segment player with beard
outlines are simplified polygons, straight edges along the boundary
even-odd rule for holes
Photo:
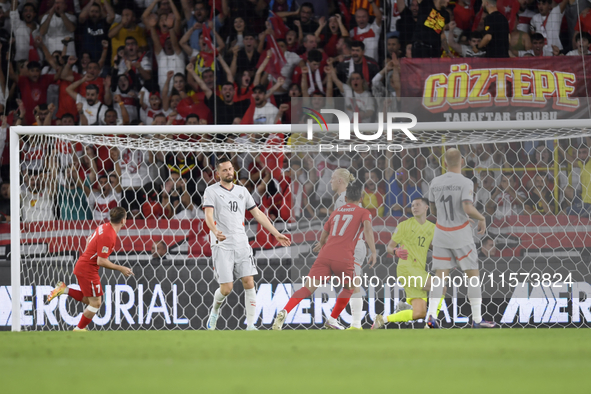
[[[216,166],[220,182],[207,187],[204,193],[203,206],[206,216],[205,220],[210,232],[210,239],[215,278],[221,286],[215,291],[213,303],[206,326],[208,330],[215,330],[221,305],[232,290],[235,277],[241,279],[244,288],[247,325],[246,330],[258,330],[255,326],[256,300],[256,292],[253,276],[258,273],[244,225],[245,211],[249,210],[255,220],[274,236],[282,246],[288,246],[292,243],[289,238],[281,234],[271,223],[266,215],[259,210],[250,193],[245,187],[233,183],[235,172],[232,162],[226,157],[218,159]]]

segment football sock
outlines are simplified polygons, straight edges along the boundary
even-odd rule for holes
[[[87,327],[88,325],[92,320],[92,318],[87,318],[83,313],[77,327],[80,329],[83,329]]]
[[[439,306],[443,293],[443,283],[439,283],[439,286],[433,286],[431,291],[429,295],[429,302],[428,309],[426,317],[426,321],[430,315],[437,319],[438,304]]]
[[[386,321],[389,322],[407,322],[413,320],[413,312],[412,308],[407,310],[401,311],[394,314],[392,314],[386,317]]]
[[[221,291],[218,287],[214,295],[214,299],[212,307],[213,313],[218,314],[220,308],[224,301],[226,297],[227,296],[222,295]]]
[[[478,282],[478,286],[472,286],[469,279],[468,281],[468,290],[467,288],[468,297],[471,306],[473,323],[474,322],[479,324],[482,320],[481,308],[482,300],[481,288]]]
[[[357,328],[361,328],[361,322],[363,311],[363,299],[359,292],[358,296],[353,297],[350,299],[350,303],[352,318],[352,322],[351,326]]]
[[[64,294],[68,294],[71,297],[77,301],[82,301],[83,297],[83,295],[81,291],[69,288],[68,287],[64,293]]]
[[[256,292],[255,287],[251,289],[245,289],[244,291],[245,303],[247,326],[251,326],[255,324],[256,304]]]
[[[445,296],[442,296],[438,305],[437,312],[435,313],[437,313],[435,317],[439,316],[439,313],[441,309],[443,301],[444,301]]]
[[[289,300],[285,307],[282,309],[285,309],[287,313],[291,312],[292,309],[296,306],[305,298],[309,297],[312,293],[307,288],[303,287],[302,288],[296,291]]]
[[[337,299],[335,305],[331,314],[331,317],[335,319],[339,317],[339,316],[343,310],[347,305],[353,293],[353,289],[347,290],[348,289],[343,289],[339,295],[338,294]]]

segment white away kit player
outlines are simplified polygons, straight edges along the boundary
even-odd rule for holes
[[[245,187],[233,183],[235,171],[231,161],[227,158],[219,158],[215,167],[221,181],[206,188],[203,201],[207,225],[210,230],[210,239],[215,277],[220,285],[214,295],[213,303],[207,323],[207,330],[215,330],[221,306],[233,287],[234,278],[241,278],[245,292],[245,306],[247,322],[247,330],[258,330],[255,326],[256,300],[256,293],[253,276],[258,273],[252,250],[249,244],[244,225],[245,211],[249,210],[254,218],[279,241],[282,246],[290,246],[289,238],[279,233],[277,229],[272,225],[267,216],[258,209],[251,195]]]
[[[478,263],[478,254],[474,243],[470,218],[478,221],[478,234],[484,234],[486,229],[485,219],[473,205],[474,194],[472,181],[462,175],[463,159],[459,150],[452,148],[445,152],[445,161],[448,172],[433,179],[429,188],[429,200],[432,213],[437,217],[437,221],[433,239],[433,267],[436,271],[436,276],[442,279],[438,282],[433,280],[429,300],[427,315],[427,326],[431,328],[439,328],[436,318],[437,309],[444,290],[444,278],[449,278],[450,269],[457,267],[463,271],[467,276],[468,297],[472,311],[472,328],[495,328],[495,323],[482,320],[481,306],[482,302],[482,294],[480,285]]]
[[[338,197],[334,204],[333,210],[337,210],[346,204],[345,197],[347,186],[356,179],[349,171],[343,168],[339,168],[334,171],[330,181],[332,190]],[[355,287],[353,294],[349,302],[352,316],[352,322],[348,330],[362,330],[361,322],[363,313],[363,298],[360,287]],[[362,276],[362,267],[367,255],[366,243],[363,239],[363,234],[362,232],[354,250],[355,276]]]

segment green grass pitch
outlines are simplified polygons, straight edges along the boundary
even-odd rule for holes
[[[404,393],[425,392],[448,393],[589,393],[589,373],[591,365],[591,333],[590,329],[390,330],[373,332],[369,330],[340,332],[321,330],[272,332],[221,331],[215,332],[195,331],[59,332],[0,333],[0,392],[5,393],[77,394],[180,393]]]

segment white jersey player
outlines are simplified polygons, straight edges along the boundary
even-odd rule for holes
[[[234,168],[230,160],[226,158],[222,158],[217,161],[216,169],[219,175],[220,182],[206,188],[203,201],[207,225],[210,230],[210,238],[214,271],[216,279],[220,285],[214,295],[214,300],[207,323],[207,330],[215,330],[220,308],[225,299],[232,290],[235,277],[241,279],[245,292],[245,306],[247,322],[247,330],[258,330],[255,326],[256,300],[256,293],[253,276],[258,273],[244,225],[245,213],[248,209],[254,218],[279,241],[282,246],[290,246],[289,238],[279,233],[266,216],[257,207],[251,195],[245,187],[233,184],[234,176]]]
[[[356,179],[347,169],[339,168],[333,172],[330,183],[332,189],[338,196],[333,206],[333,210],[339,209],[346,204],[345,197],[347,186]],[[350,304],[352,316],[352,325],[347,329],[358,330],[362,329],[361,324],[363,309],[363,300],[360,287],[356,287],[350,300]],[[365,244],[362,232],[354,250],[355,268],[355,274],[360,277],[362,273],[362,266],[365,261],[367,254],[366,244]]]
[[[436,271],[436,276],[442,278],[441,284],[432,288],[427,315],[427,325],[431,328],[438,328],[438,323],[435,317],[444,287],[443,278],[449,278],[450,269],[457,267],[464,271],[468,278],[468,296],[472,311],[472,328],[490,328],[495,327],[495,323],[483,321],[481,311],[482,295],[479,281],[470,281],[471,277],[479,278],[478,261],[478,255],[474,242],[469,217],[478,221],[478,234],[484,234],[486,229],[485,219],[473,205],[473,182],[468,179],[461,174],[463,159],[459,150],[453,148],[446,151],[445,160],[448,172],[433,179],[429,188],[429,199],[432,213],[437,217],[437,221],[433,241],[433,267]]]

